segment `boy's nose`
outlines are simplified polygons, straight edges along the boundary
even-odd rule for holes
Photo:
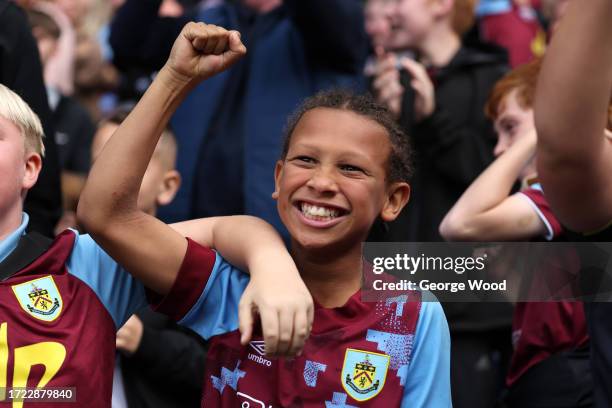
[[[506,143],[505,143],[500,140],[499,139],[494,148],[494,149],[493,153],[495,157],[499,157],[506,149]]]
[[[328,192],[338,192],[338,187],[336,181],[333,176],[329,170],[321,169],[317,169],[307,183],[307,186],[321,193]]]

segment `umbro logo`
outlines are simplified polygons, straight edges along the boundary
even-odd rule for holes
[[[250,360],[262,365],[269,367],[273,364],[271,361],[263,357],[265,354],[265,345],[264,341],[251,341],[248,345],[258,353],[256,354],[248,353],[247,358]]]
[[[259,355],[264,356],[265,354],[265,342],[263,341],[251,341],[249,344],[251,348],[253,348]]]

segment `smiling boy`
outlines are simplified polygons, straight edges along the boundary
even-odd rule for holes
[[[370,304],[361,300],[362,260],[361,246],[376,218],[392,221],[406,204],[409,195],[410,151],[404,136],[387,111],[368,98],[340,92],[321,93],[307,100],[290,121],[283,152],[275,168],[275,192],[279,213],[292,237],[291,254],[315,303],[313,330],[301,356],[291,360],[273,360],[265,358],[259,331],[248,347],[241,346],[232,317],[240,307],[236,300],[247,283],[247,277],[209,250],[184,240],[166,226],[138,212],[133,197],[160,132],[176,106],[197,82],[220,72],[246,51],[237,34],[212,25],[188,24],[177,39],[170,58],[137,107],[114,136],[94,167],[78,209],[83,220],[100,242],[116,256],[128,262],[137,254],[179,272],[175,285],[158,307],[211,340],[202,406],[232,407],[249,404],[260,406],[353,406],[450,407],[449,352],[450,346],[448,328],[439,303],[422,301],[419,292]],[[267,284],[276,291],[274,298],[285,298],[283,278]],[[287,321],[303,322],[306,316],[282,312],[278,322]],[[293,348],[289,333],[280,331],[281,348]],[[207,265],[206,274],[193,268],[196,264]],[[263,322],[263,337],[267,339],[269,320]],[[264,263],[272,254],[261,254]],[[303,338],[304,333],[297,331],[295,338]]]

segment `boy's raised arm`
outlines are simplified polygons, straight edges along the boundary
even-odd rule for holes
[[[96,240],[112,257],[149,288],[160,294],[166,294],[171,290],[188,248],[184,236],[192,236],[196,242],[217,248],[231,262],[243,268],[257,271],[243,295],[240,305],[240,326],[243,342],[248,341],[251,333],[254,310],[260,313],[267,354],[294,354],[302,347],[309,330],[313,315],[312,299],[282,241],[274,229],[262,220],[244,216],[192,221],[171,227],[137,209],[137,200],[141,182],[158,140],[170,117],[188,92],[201,81],[228,68],[246,52],[239,33],[203,23],[188,23],[176,40],[169,59],[143,97],[106,145],[93,166],[79,203],[78,216],[80,221]]]
[[[490,165],[469,187],[446,215],[440,226],[440,234],[448,241],[485,241],[526,239],[545,233],[545,226],[529,203],[518,195],[509,195],[521,171],[534,156],[536,143],[536,135],[534,131],[520,135],[520,139]]]
[[[137,199],[143,177],[158,140],[170,117],[188,92],[200,81],[226,69],[247,52],[238,32],[230,32],[217,26],[188,23],[175,42],[169,59],[141,100],[106,145],[93,166],[79,203],[78,212],[79,220],[108,253],[148,287],[162,295],[169,291],[179,270],[188,244],[183,237],[164,223],[144,213],[137,208]]]
[[[588,2],[572,0],[546,54],[538,83],[535,105],[535,117],[538,136],[538,173],[551,205],[560,218],[568,227],[581,231],[588,231],[600,227],[612,218],[612,177],[612,144],[604,136],[608,115],[608,106],[612,90],[612,23],[612,0],[592,0]]]

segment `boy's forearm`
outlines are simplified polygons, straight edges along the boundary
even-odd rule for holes
[[[604,143],[602,134],[607,122],[607,108],[612,86],[612,48],[609,43],[612,38],[612,25],[610,21],[612,14],[612,0],[592,0],[586,3],[578,0],[572,0],[558,30],[554,34],[551,44],[545,57],[537,88],[535,107],[535,117],[539,135],[538,148],[538,158],[546,163],[583,162],[591,160]]]
[[[503,202],[509,195],[521,171],[533,157],[535,144],[535,140],[524,139],[519,141],[497,159],[474,181],[444,218],[441,229],[450,225],[468,224],[475,219]]]
[[[187,245],[185,240],[161,222],[139,210],[137,204],[141,182],[160,135],[171,115],[182,99],[187,89],[162,69],[149,89],[107,144],[93,166],[80,199],[77,211],[79,221],[104,249],[147,287],[162,295],[169,292],[177,276]],[[163,242],[165,252],[159,252],[160,242]]]
[[[230,263],[245,271],[262,270],[256,266],[263,266],[266,262],[270,262],[270,256],[285,256],[290,259],[285,245],[277,231],[268,223],[258,218],[250,216],[230,216],[226,217],[217,217],[194,220],[173,224],[173,228],[183,235],[192,239],[202,245],[216,249]]]

